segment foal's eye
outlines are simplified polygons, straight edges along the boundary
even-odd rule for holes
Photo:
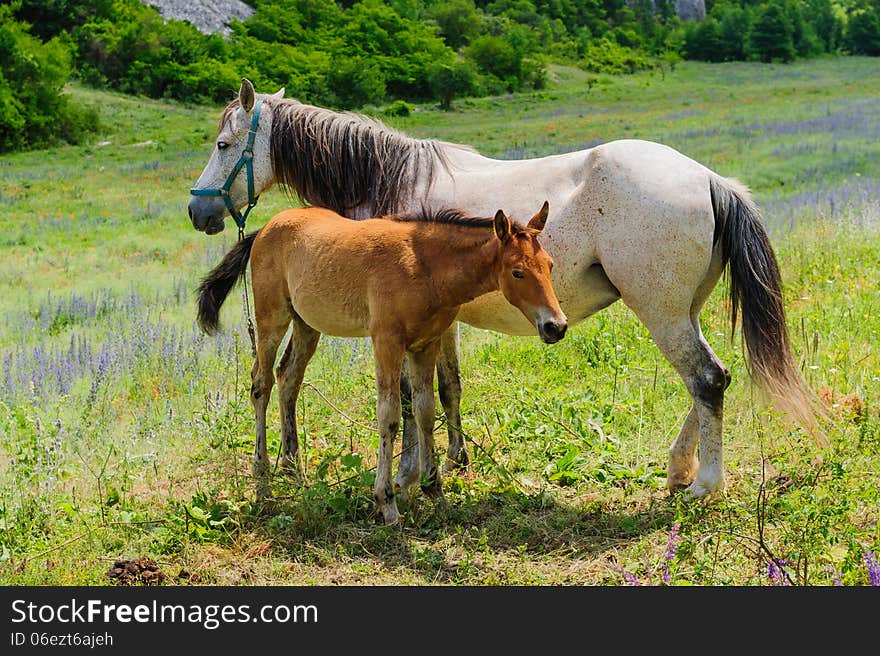
[[[524,272],[518,269],[513,269],[512,272],[513,277],[519,279],[523,279],[524,277]]]
[[[227,148],[229,144],[228,143],[223,141],[218,141],[217,146],[218,150],[223,150]]]

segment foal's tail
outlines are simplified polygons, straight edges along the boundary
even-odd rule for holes
[[[239,240],[216,267],[210,271],[202,281],[197,290],[198,300],[198,324],[206,334],[215,334],[219,327],[219,315],[220,309],[229,293],[239,279],[245,276],[253,243],[259,231],[255,231]]]
[[[710,194],[716,221],[716,234],[720,239],[723,266],[728,267],[730,282],[731,331],[735,331],[738,315],[742,316],[742,328],[746,351],[747,366],[751,377],[770,397],[776,407],[791,416],[821,443],[826,439],[816,425],[818,416],[822,415],[793,360],[784,309],[780,274],[774,252],[762,223],[760,212],[746,188],[734,180],[712,176],[710,180]]]

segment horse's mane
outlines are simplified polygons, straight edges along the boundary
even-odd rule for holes
[[[421,210],[402,214],[389,215],[387,218],[395,221],[412,222],[452,225],[475,228],[491,228],[494,224],[494,217],[483,217],[473,216],[460,209],[456,208],[430,209],[422,206]],[[525,232],[525,228],[511,221],[511,229],[514,234]]]
[[[418,182],[431,185],[437,164],[448,167],[442,141],[412,138],[386,126],[378,120],[350,112],[337,112],[304,104],[294,100],[272,100],[273,119],[270,137],[272,165],[277,183],[310,204],[326,207],[348,217],[355,208],[365,206],[370,216],[388,215],[399,210],[410,202]]]

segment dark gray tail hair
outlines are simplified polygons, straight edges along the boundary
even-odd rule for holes
[[[735,331],[740,316],[749,375],[770,397],[775,406],[796,420],[821,443],[826,439],[816,425],[817,415],[822,415],[793,360],[785,315],[780,274],[776,258],[758,209],[746,188],[734,180],[710,177],[709,189],[716,222],[716,234],[720,240],[723,265],[729,273],[730,291],[731,332]]]
[[[218,265],[203,278],[197,290],[198,314],[198,322],[201,329],[207,334],[215,334],[219,328],[219,315],[220,309],[232,288],[246,273],[252,246],[259,231],[255,231],[247,235],[237,242]]]

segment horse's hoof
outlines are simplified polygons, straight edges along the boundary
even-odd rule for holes
[[[286,478],[288,483],[298,487],[304,485],[304,478],[303,474],[297,465],[293,464],[287,465],[282,464],[281,472]]]
[[[385,526],[393,526],[399,524],[400,516],[396,505],[392,506],[388,505],[382,511],[382,515]]]
[[[684,493],[688,499],[703,499],[717,492],[722,491],[724,487],[723,480],[713,484],[697,480],[687,487]]]
[[[442,474],[457,474],[466,472],[469,465],[469,458],[466,452],[462,452],[457,458],[447,456],[442,466]]]
[[[413,490],[418,483],[418,476],[412,477],[402,476],[399,472],[393,483],[395,496],[402,501],[409,501],[413,496]]]
[[[399,483],[395,482],[393,486],[395,498],[399,503],[408,504],[411,500],[410,489],[406,487],[402,487]]]

